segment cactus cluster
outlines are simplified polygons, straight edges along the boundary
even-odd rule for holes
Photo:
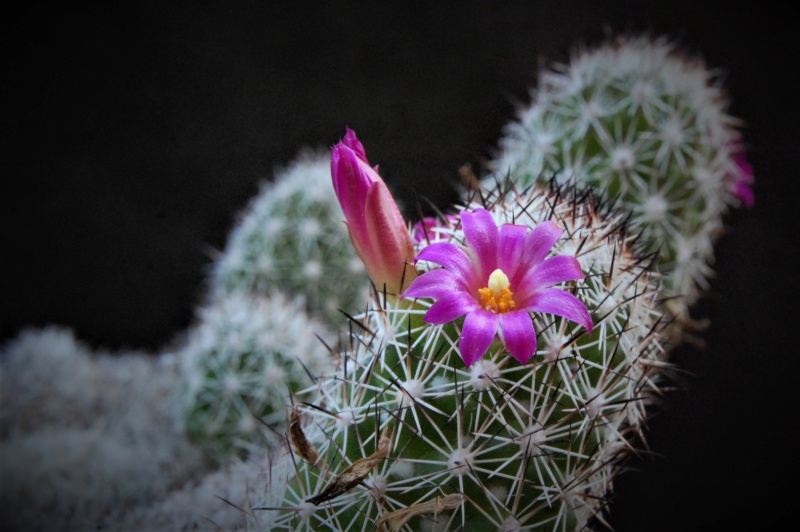
[[[336,372],[314,384],[320,400],[295,407],[284,460],[292,463],[285,487],[279,477],[263,512],[250,514],[258,527],[314,530],[321,527],[351,530],[383,529],[444,530],[463,528],[572,530],[601,524],[616,473],[641,442],[649,407],[660,393],[671,343],[680,339],[690,308],[708,286],[714,246],[728,208],[752,201],[750,169],[741,163],[743,147],[736,120],[726,113],[727,100],[721,86],[700,60],[689,60],[664,39],[624,38],[594,50],[579,52],[569,65],[542,74],[534,103],[508,126],[492,168],[499,177],[483,180],[476,198],[466,198],[462,210],[487,207],[496,222],[535,227],[550,219],[566,229],[555,250],[578,258],[586,277],[570,287],[591,312],[596,328],[590,335],[556,316],[534,315],[534,327],[544,341],[531,367],[513,363],[500,336],[483,359],[467,367],[457,346],[464,335],[464,319],[438,326],[422,320],[431,302],[402,300],[375,290],[365,313],[354,318],[350,343]],[[465,236],[454,214],[432,225],[437,238],[463,244]],[[417,252],[429,241],[417,237]],[[284,504],[273,504],[279,491]]]
[[[723,229],[723,216],[730,207],[753,201],[738,122],[726,113],[727,100],[719,82],[700,61],[682,55],[666,39],[622,38],[593,50],[580,50],[569,64],[543,72],[532,104],[507,126],[491,169],[495,174],[464,193],[459,204],[409,229],[384,183],[351,130],[330,156],[309,150],[268,182],[240,216],[223,253],[213,263],[206,301],[198,311],[196,322],[160,360],[169,364],[135,374],[153,390],[144,399],[169,399],[148,411],[109,395],[106,404],[124,405],[146,442],[121,461],[97,442],[107,435],[129,439],[130,426],[97,434],[95,462],[133,465],[142,451],[161,443],[146,420],[177,425],[221,467],[162,498],[167,487],[186,480],[185,469],[147,491],[148,502],[113,518],[103,509],[89,509],[81,525],[198,530],[206,527],[236,530],[576,530],[603,527],[616,476],[644,443],[646,421],[668,384],[669,352],[689,318],[689,309],[708,286],[714,243]],[[550,277],[562,301],[574,301],[579,311],[514,309],[524,296],[485,306],[483,291],[529,290],[520,282],[482,272],[476,312],[520,312],[530,353],[514,352],[510,319],[467,361],[463,339],[476,334],[470,317],[442,308],[454,303],[445,296],[403,296],[459,261],[423,259],[455,243],[466,257],[474,257],[464,220],[479,211],[499,227],[525,235],[544,225],[562,229],[549,254],[570,257],[569,271]],[[53,357],[0,356],[1,397],[15,417],[0,418],[2,437],[13,427],[25,428],[24,412],[36,411],[38,419],[75,418],[71,426],[97,427],[95,398],[73,382],[95,382],[94,366]],[[72,385],[33,395],[17,374],[41,378],[47,372],[73,376]],[[103,392],[134,394],[131,379],[103,381]],[[199,453],[181,439],[163,448],[172,455],[184,450],[195,464]],[[4,478],[21,470],[1,461]],[[58,449],[46,433],[42,449]],[[40,495],[33,508],[55,503]],[[73,515],[89,507],[69,502]],[[3,500],[28,500],[2,491]],[[38,445],[38,439],[1,445]]]
[[[646,418],[664,388],[669,348],[680,339],[691,306],[708,286],[714,243],[721,233],[723,216],[731,206],[751,201],[751,170],[742,164],[743,146],[736,120],[726,113],[727,100],[718,82],[699,60],[688,60],[666,41],[633,37],[577,54],[569,65],[543,73],[533,104],[508,126],[492,169],[496,172],[442,219],[423,221],[411,237],[416,255],[433,242],[466,242],[459,214],[484,207],[498,226],[507,223],[534,228],[550,220],[565,231],[551,252],[576,257],[586,278],[560,285],[584,304],[595,327],[590,332],[557,315],[531,314],[539,342],[532,363],[520,364],[511,358],[502,333],[495,337],[486,355],[473,364],[458,349],[467,331],[463,317],[440,325],[425,321],[432,301],[406,298],[385,288],[388,272],[406,285],[436,265],[420,261],[413,272],[385,262],[392,253],[402,254],[408,240],[399,239],[379,251],[374,246],[387,227],[363,220],[364,201],[392,210],[365,191],[338,188],[352,238],[375,283],[365,311],[349,320],[350,339],[339,348],[337,369],[317,376],[308,388],[293,392],[306,398],[288,407],[287,445],[274,451],[269,484],[250,501],[246,514],[251,529],[432,530],[470,529],[513,530],[569,530],[603,526],[615,476],[643,443]],[[343,148],[334,148],[333,174],[362,175],[359,186],[384,187],[370,169],[362,146],[349,131]],[[381,219],[392,226],[395,214]]]
[[[709,286],[714,242],[723,231],[722,218],[730,206],[753,200],[747,187],[752,178],[748,168],[740,162],[744,147],[738,127],[741,122],[727,113],[728,98],[717,75],[706,67],[700,58],[690,58],[671,41],[646,37],[620,37],[602,47],[578,50],[567,65],[558,65],[541,72],[531,105],[520,109],[518,119],[507,126],[492,167],[496,173],[509,174],[514,182],[524,185],[555,174],[560,181],[573,180],[621,200],[630,213],[632,230],[658,254],[658,270],[665,274],[665,290],[671,292],[670,311],[681,319],[687,318],[689,309]]]

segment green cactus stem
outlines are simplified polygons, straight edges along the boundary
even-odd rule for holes
[[[486,207],[498,222],[534,226],[550,219],[566,230],[552,252],[576,256],[587,278],[567,285],[587,306],[596,325],[592,334],[566,320],[548,315],[534,315],[534,324],[539,336],[539,350],[529,365],[518,364],[497,340],[483,359],[466,369],[457,349],[460,321],[436,327],[420,319],[431,303],[421,299],[413,304],[374,292],[367,311],[351,323],[352,334],[338,371],[318,382],[319,400],[295,407],[301,430],[291,434],[291,443],[278,458],[287,474],[273,477],[272,493],[283,493],[283,504],[254,500],[253,527],[298,530],[450,530],[462,528],[494,530],[574,530],[602,518],[616,473],[641,442],[648,407],[660,391],[664,349],[660,332],[663,325],[657,278],[650,273],[651,258],[631,248],[624,214],[601,206],[572,188],[535,184],[524,189],[515,186],[483,195],[483,204],[471,203],[464,208]],[[463,233],[457,223],[446,230],[454,242],[463,241]]]

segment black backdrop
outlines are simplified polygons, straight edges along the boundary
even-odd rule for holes
[[[734,115],[746,120],[745,136],[757,179],[755,209],[730,215],[727,235],[719,242],[713,291],[697,309],[697,316],[711,319],[704,349],[684,346],[673,357],[690,375],[685,390],[671,395],[662,414],[653,419],[648,436],[653,454],[630,464],[638,470],[621,477],[611,519],[617,530],[769,529],[793,513],[797,492],[797,354],[793,348],[798,317],[796,208],[800,165],[798,139],[797,24],[789,12],[758,3],[742,8],[727,2],[629,0],[621,1],[380,3],[381,7],[354,3],[250,2],[133,2],[129,5],[30,3],[3,21],[3,86],[2,300],[0,324],[3,342],[28,325],[59,324],[73,328],[80,339],[98,347],[158,349],[191,323],[195,306],[201,299],[210,249],[222,249],[237,214],[277,165],[288,163],[302,146],[329,148],[350,126],[356,130],[398,198],[410,203],[416,193],[442,206],[454,199],[458,165],[478,162],[490,152],[518,102],[526,102],[540,60],[566,60],[573,45],[598,42],[609,31],[647,31],[672,37],[725,72]]]

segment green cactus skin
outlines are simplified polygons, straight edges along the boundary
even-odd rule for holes
[[[199,311],[198,322],[190,331],[179,352],[186,389],[186,429],[189,436],[218,459],[234,452],[240,456],[281,442],[281,435],[286,429],[285,409],[294,396],[298,400],[313,400],[313,396],[297,392],[311,386],[314,376],[332,371],[335,366],[334,360],[323,342],[332,342],[333,337],[318,320],[314,320],[305,313],[302,303],[278,293],[268,296],[232,292],[214,299]]]
[[[351,323],[352,334],[338,371],[317,383],[319,401],[298,405],[306,445],[298,445],[298,433],[277,459],[286,475],[273,474],[270,501],[254,500],[251,526],[256,529],[335,530],[574,530],[592,522],[601,522],[615,475],[643,437],[642,430],[648,407],[659,393],[664,362],[663,323],[657,278],[650,272],[651,259],[630,248],[623,214],[599,205],[571,188],[536,184],[523,191],[514,187],[482,195],[484,204],[498,223],[512,222],[532,227],[550,218],[566,231],[551,253],[576,255],[587,278],[568,287],[585,302],[596,324],[592,336],[573,323],[548,315],[534,315],[540,348],[531,363],[523,366],[510,357],[497,340],[485,357],[467,369],[457,352],[460,321],[436,327],[421,320],[431,302],[398,300],[374,293],[367,311]],[[464,239],[459,227],[448,230],[454,242]],[[283,494],[283,503],[275,507],[276,494]]]
[[[276,172],[275,181],[266,183],[240,216],[238,223],[231,233],[225,251],[214,264],[211,274],[211,293],[250,292],[264,294],[281,291],[294,297],[304,298],[308,312],[330,325],[341,323],[340,309],[352,314],[365,308],[367,275],[350,242],[347,228],[331,182],[329,153],[306,151],[301,154],[286,168]]]
[[[713,244],[723,231],[722,215],[732,206],[739,203],[734,191],[741,172],[734,158],[743,149],[739,131],[740,121],[727,114],[728,100],[719,79],[699,58],[689,58],[665,38],[620,37],[597,48],[576,51],[569,63],[542,72],[531,105],[521,109],[517,120],[508,125],[499,145],[499,153],[490,166],[496,174],[510,174],[512,180],[524,186],[542,177],[554,175],[589,185],[612,197],[619,197],[623,206],[631,211],[631,229],[650,245],[649,251],[659,251],[657,269],[665,275],[664,286],[674,297],[667,306],[676,317],[687,319],[689,309],[708,287],[708,279],[712,274]]]

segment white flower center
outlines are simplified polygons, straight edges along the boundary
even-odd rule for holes
[[[498,268],[491,273],[489,279],[488,283],[488,287],[498,296],[503,289],[508,289],[510,285],[509,280],[507,276],[502,270]]]

